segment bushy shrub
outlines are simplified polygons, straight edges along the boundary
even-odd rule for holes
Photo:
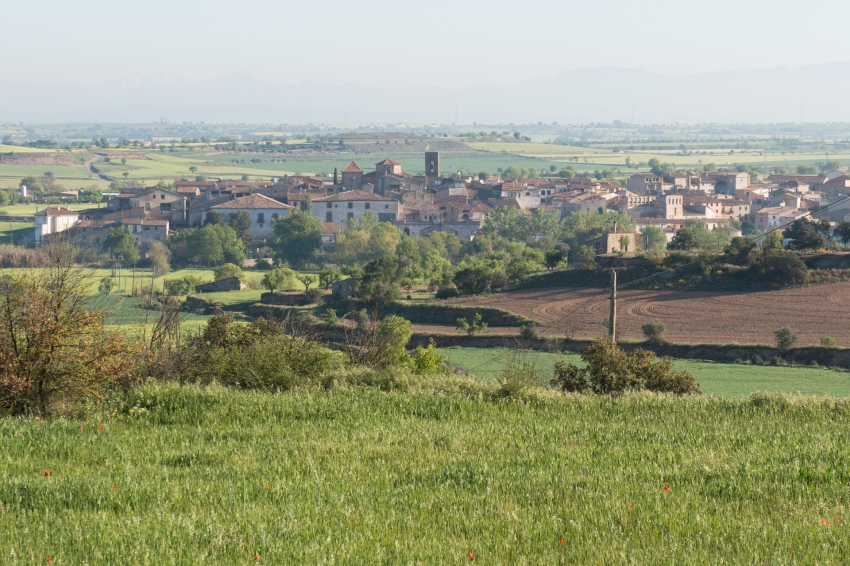
[[[285,327],[286,322],[272,322],[260,318],[248,325],[235,324],[232,314],[212,317],[202,335],[189,341],[186,347],[186,362],[180,376],[183,381],[195,382],[204,384],[217,382],[227,386],[245,389],[287,390],[300,385],[321,384],[326,375],[334,366],[335,354],[318,343],[295,335]]]
[[[666,325],[656,320],[643,324],[642,329],[643,333],[650,343],[658,343],[662,342],[662,337],[666,329]]]
[[[513,356],[508,359],[506,368],[497,376],[496,380],[498,384],[498,388],[496,393],[497,397],[506,398],[519,398],[524,396],[532,390],[540,385],[541,378],[535,363],[521,358],[517,356]]]
[[[436,291],[435,298],[440,299],[446,299],[460,296],[460,293],[456,286],[452,285],[448,285],[442,286]]]
[[[533,340],[539,340],[539,327],[538,323],[532,321],[522,326],[520,331],[520,335],[521,339],[528,341]]]
[[[796,332],[791,328],[786,326],[774,332],[777,348],[781,353],[785,353],[797,342],[798,338]]]
[[[602,338],[584,350],[581,355],[586,364],[585,368],[561,362],[556,364],[551,385],[566,392],[590,392],[601,395],[617,395],[629,390],[647,390],[681,395],[702,393],[700,388],[691,373],[674,371],[670,358],[657,359],[655,353],[639,349],[629,354],[607,339]]]
[[[217,281],[234,277],[241,279],[244,277],[243,273],[240,267],[231,263],[227,263],[214,269],[214,280]]]
[[[836,346],[836,342],[834,338],[827,336],[820,338],[820,345],[823,347],[827,348],[831,348]]]
[[[430,339],[427,347],[417,346],[415,355],[413,358],[413,370],[416,375],[438,375],[447,373],[445,366],[446,358],[437,352],[434,340]]]
[[[181,278],[164,280],[163,286],[166,292],[171,295],[187,295],[195,292],[197,286],[203,284],[203,281],[198,277],[191,275],[187,275]]]
[[[308,304],[314,304],[320,302],[324,295],[324,292],[319,288],[312,288],[307,290],[306,290],[304,294]]]
[[[273,267],[271,262],[264,258],[261,258],[255,261],[255,268],[259,270],[269,270]]]

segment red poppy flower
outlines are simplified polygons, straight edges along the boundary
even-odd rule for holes
[[[50,556],[47,556],[47,562],[50,563],[52,562],[52,560]]]
[[[669,487],[665,485],[663,488],[664,491],[667,492],[669,491]]]
[[[265,485],[266,490],[267,489],[269,489],[269,485],[267,482]]]
[[[563,539],[560,539],[559,542],[560,545],[564,545],[564,543]]]
[[[473,553],[472,552],[468,552],[467,555],[470,561],[474,561],[475,559],[475,557]]]
[[[258,562],[260,559],[259,555],[257,554],[255,554],[254,559],[254,561]]]
[[[99,431],[103,431],[103,426],[101,425],[99,425],[98,428]]]
[[[841,523],[841,520],[838,518],[837,517],[834,521],[835,524],[837,525]]]
[[[79,427],[78,425],[78,430],[82,431],[83,430],[83,426],[81,424]]]
[[[632,504],[630,504],[629,507],[629,509],[634,509],[634,505]]]
[[[114,484],[113,486],[113,490],[117,490],[117,485]]]
[[[823,518],[820,519],[821,523],[826,526],[829,526],[829,521],[827,519]]]
[[[46,477],[51,475],[51,472],[48,470],[47,469],[44,473],[45,478]]]

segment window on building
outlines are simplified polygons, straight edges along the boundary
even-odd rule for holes
[[[332,222],[333,220],[333,213],[331,212],[327,212],[326,215],[326,222]]]
[[[257,213],[257,222],[260,223],[264,223],[264,213]]]
[[[369,209],[371,208],[371,204],[367,202],[366,204],[365,202],[365,209]]]
[[[145,209],[146,211],[150,211],[151,209],[150,203],[145,203]]]
[[[389,209],[389,205],[385,205],[385,209]]]
[[[164,195],[160,195],[160,197],[163,201],[165,199],[165,195],[163,194]]]
[[[272,216],[272,220],[277,220],[279,218],[279,214],[277,213],[273,213]]]
[[[350,220],[354,218],[354,214],[353,212],[349,212],[348,214],[347,212],[347,218]]]
[[[348,202],[347,204],[349,209],[353,208],[353,202]]]
[[[148,231],[150,230],[150,226],[145,226],[144,225],[143,230]]]
[[[332,204],[331,202],[327,202],[326,208],[330,209],[331,207],[332,209]]]
[[[172,209],[172,204],[170,203],[161,203],[160,207],[161,211],[166,212],[170,212]]]

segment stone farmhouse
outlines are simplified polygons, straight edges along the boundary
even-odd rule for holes
[[[224,215],[227,220],[241,211],[249,213],[251,224],[248,233],[257,240],[264,240],[274,236],[273,222],[290,214],[294,207],[260,194],[249,194],[213,206],[209,208]]]

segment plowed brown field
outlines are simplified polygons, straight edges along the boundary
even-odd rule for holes
[[[850,281],[826,285],[752,293],[691,292],[676,291],[620,290],[618,302],[618,336],[623,339],[644,340],[641,325],[657,319],[668,326],[664,338],[673,343],[708,343],[771,344],[775,342],[773,331],[785,326],[793,328],[799,336],[798,346],[818,344],[821,337],[832,336],[839,346],[850,347]],[[543,324],[557,323],[545,331],[545,336],[563,336],[569,332],[576,338],[595,338],[605,333],[603,323],[608,317],[608,292],[598,289],[537,289],[455,299],[446,302],[461,305],[498,307],[536,320]]]

